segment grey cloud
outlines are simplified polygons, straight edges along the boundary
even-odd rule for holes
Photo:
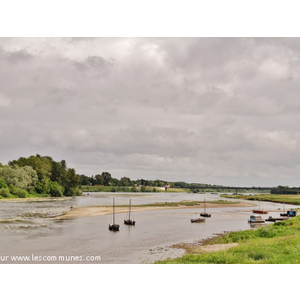
[[[299,99],[300,65],[299,61],[300,39],[295,38],[97,38],[21,39],[0,39],[0,110],[1,164],[18,157],[38,153],[65,160],[80,173],[93,174],[107,170],[115,177],[128,176],[134,178],[143,178],[239,185],[274,185],[281,184],[296,185],[300,162],[298,156],[300,142]]]

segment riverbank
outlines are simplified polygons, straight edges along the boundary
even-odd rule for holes
[[[296,264],[300,263],[300,216],[272,224],[263,226],[255,230],[248,230],[221,234],[209,239],[190,244],[181,244],[173,245],[174,248],[180,248],[185,249],[188,254],[176,259],[169,259],[162,261],[156,263],[169,264],[258,264]]]
[[[69,197],[63,196],[65,197],[37,197],[19,198],[6,198],[0,199],[0,203],[3,202],[43,202],[52,201],[61,200],[72,199],[75,197]]]
[[[72,207],[70,211],[66,211],[63,215],[55,217],[55,219],[65,219],[81,217],[88,217],[106,215],[112,214],[112,206],[90,206],[88,207],[79,207],[73,208]],[[204,209],[204,203],[199,203],[192,206],[190,201],[182,201],[178,203],[171,202],[167,203],[158,203],[154,204],[138,205],[132,206],[131,211],[133,212],[150,211],[159,210],[178,209],[195,208]],[[206,202],[206,208],[229,207],[250,207],[254,205],[248,203],[225,201],[215,203],[210,203]],[[122,205],[124,206],[115,206],[115,213],[128,213],[128,206]]]
[[[229,194],[223,194],[220,196],[224,198],[235,199],[241,199],[253,201],[260,201],[278,203],[282,203],[294,205],[300,205],[300,195],[289,195],[269,194],[248,195],[239,194],[235,195]]]

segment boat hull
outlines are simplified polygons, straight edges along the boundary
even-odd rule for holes
[[[211,217],[211,214],[205,213],[200,213],[200,216],[205,217]]]
[[[135,225],[135,221],[133,220],[124,220],[124,224],[127,225],[133,225],[131,226]]]
[[[269,217],[269,218],[264,221],[272,222],[281,221],[287,220],[290,218],[286,217],[282,217],[276,218]]]
[[[120,225],[116,224],[109,224],[109,230],[114,231],[119,231],[119,229]]]
[[[264,220],[254,221],[248,220],[248,223],[255,224],[261,223],[265,223],[265,221]]]
[[[252,210],[253,213],[262,214],[268,214],[268,211],[258,210]]]
[[[205,222],[205,218],[193,218],[192,220],[191,218],[191,223],[200,223]]]

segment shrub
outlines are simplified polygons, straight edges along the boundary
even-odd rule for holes
[[[8,188],[1,188],[0,191],[0,196],[5,197],[3,198],[7,198],[11,197],[11,196],[10,192]]]
[[[26,198],[28,194],[29,193],[25,190],[17,187],[13,185],[10,185],[9,188],[10,194],[14,195],[20,198]]]
[[[50,190],[49,192],[52,197],[59,197],[63,196],[63,191],[64,193],[63,187],[56,182],[50,182]]]
[[[28,192],[26,190],[22,189],[18,189],[17,196],[20,198],[26,198],[28,194]]]

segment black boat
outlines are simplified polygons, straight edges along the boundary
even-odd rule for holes
[[[191,223],[200,223],[205,222],[205,218],[194,218],[190,219]]]
[[[270,222],[283,221],[289,219],[288,217],[276,217],[278,218],[270,216],[268,217],[270,218],[265,219],[265,221]]]
[[[114,231],[119,231],[119,229],[120,225],[116,224],[115,223],[115,200],[113,197],[113,223],[111,224],[109,224],[109,230]]]
[[[201,215],[199,216],[206,217],[211,217],[211,214],[208,214],[206,211],[206,199],[204,199],[204,212],[199,214]]]
[[[124,220],[124,224],[129,225],[135,225],[135,221],[130,219],[131,209],[131,199],[130,197],[129,206],[129,215],[127,220]]]

